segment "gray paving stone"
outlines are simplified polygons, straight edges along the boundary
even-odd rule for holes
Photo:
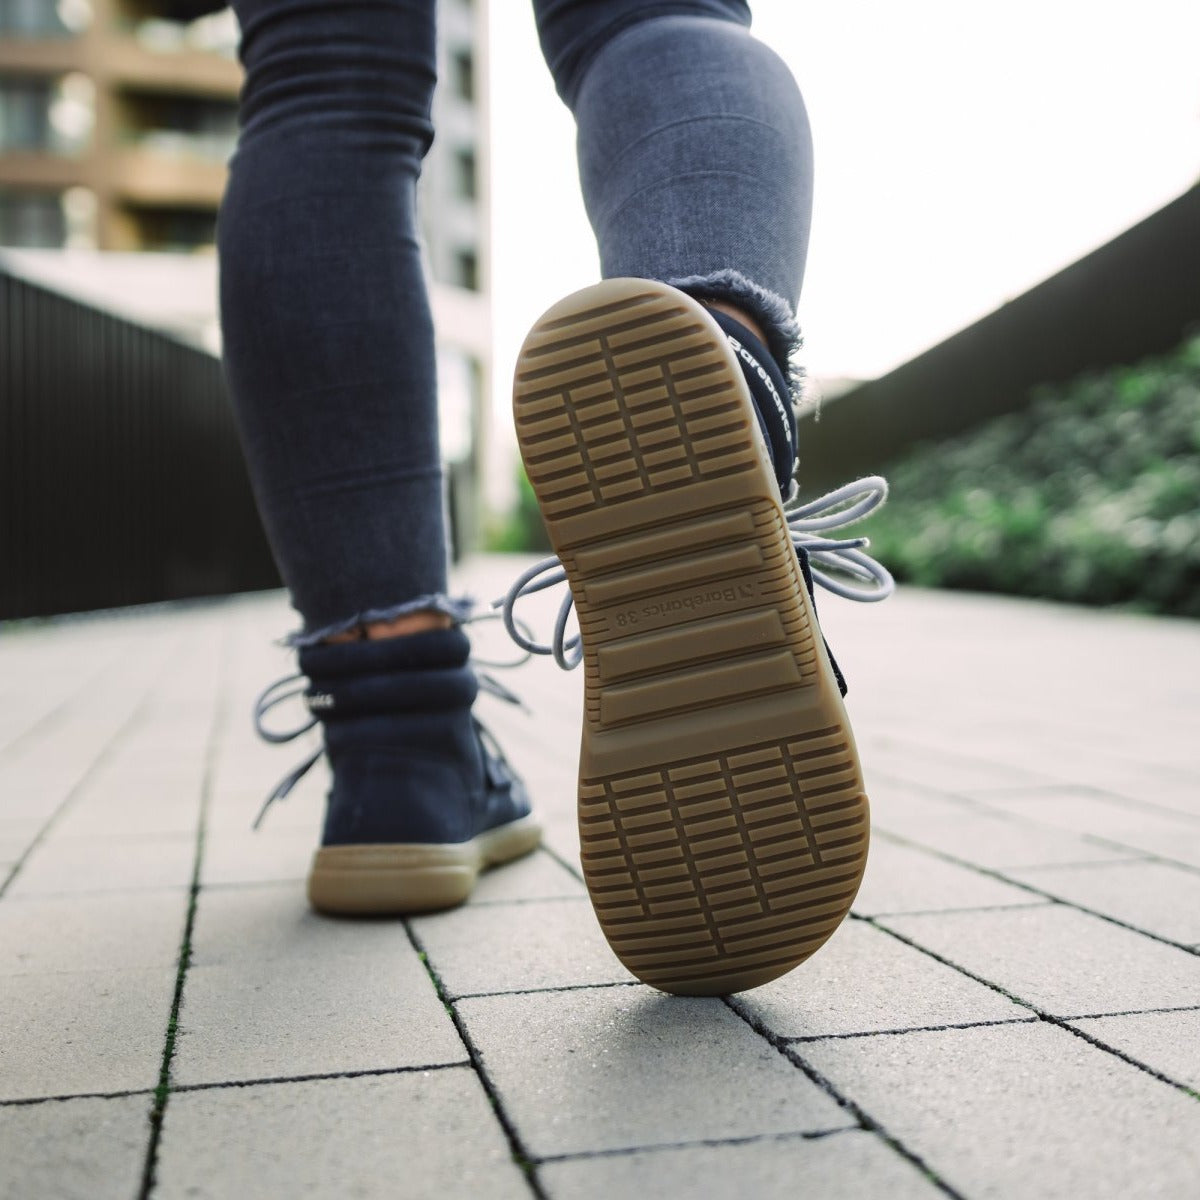
[[[615,987],[467,999],[456,1005],[482,1061],[525,1145],[538,1158],[711,1139],[838,1129],[855,1124],[838,1105],[718,1000],[668,997],[644,988]]]
[[[577,816],[574,806],[574,799],[569,809],[564,806],[547,806],[538,799],[543,796],[566,793],[575,798],[576,785],[573,771],[568,782],[561,778],[549,777],[546,773],[526,774],[526,780],[535,806],[535,812],[543,827],[543,843],[576,869],[580,869],[580,845]]]
[[[877,835],[872,839],[865,878],[852,909],[863,915],[936,911],[1029,904],[1037,899],[1029,893],[976,871],[949,862],[914,847],[896,843]]]
[[[20,1197],[52,1197],[56,1200],[126,1200],[138,1194],[150,1132],[148,1117],[150,1099],[147,1095],[99,1099],[80,1099],[48,1102],[31,1106],[0,1107],[0,1195],[10,1200]]]
[[[854,920],[845,923],[822,949],[790,974],[735,998],[736,1005],[778,1037],[797,1038],[866,1033],[889,1030],[1029,1018],[1029,1010],[866,923]]]
[[[85,804],[69,806],[54,824],[54,836],[66,839],[85,838],[99,840],[147,837],[168,837],[195,838],[198,824],[198,803],[194,797],[189,803],[164,803],[159,796],[142,794],[130,795],[115,791],[110,795],[92,798]]]
[[[358,1198],[493,1197],[504,1200],[528,1197],[530,1193],[477,1078],[467,1067],[441,1070],[172,1094],[167,1108],[159,1157],[156,1199],[273,1200],[282,1196],[319,1198],[341,1196]]]
[[[272,805],[258,832],[251,827],[266,800],[280,779],[320,743],[310,740],[289,744],[284,754],[279,747],[256,742],[243,753],[222,755],[214,771],[211,802],[208,811],[208,829],[212,835],[247,839],[251,850],[255,841],[266,841],[280,834],[305,833],[316,846],[321,831],[327,795],[331,782],[327,761],[322,757],[288,795],[285,800]]]
[[[492,869],[482,874],[468,904],[473,905],[577,897],[586,895],[586,890],[581,880],[571,873],[548,853],[539,851],[506,865],[501,869]]]
[[[832,1200],[857,1200],[886,1196],[890,1200],[930,1200],[943,1195],[918,1169],[870,1132],[849,1130],[814,1139],[797,1137],[766,1139],[738,1145],[680,1147],[552,1162],[539,1167],[538,1176],[552,1200],[611,1200],[615,1197],[689,1197],[701,1200],[796,1200],[800,1196]]]
[[[1196,869],[1200,869],[1200,830],[1192,831],[1150,827],[1141,829],[1132,829],[1123,833],[1120,838],[1120,846],[1127,847],[1129,853],[1151,854]]]
[[[190,887],[195,854],[195,839],[189,836],[145,837],[101,840],[57,837],[52,835],[36,847],[26,861],[8,893],[10,897],[64,895],[68,894]]]
[[[188,901],[186,893],[178,889],[124,893],[96,894],[83,899],[74,895],[24,898],[7,896],[0,905],[0,976],[48,972],[67,972],[177,966]]]
[[[1197,832],[1197,822],[1181,814],[1177,816],[1121,795],[1081,784],[1074,783],[1051,786],[1025,786],[1001,792],[980,793],[976,798],[987,807],[1067,830],[1120,840],[1123,835],[1139,829],[1154,828],[1171,832]]]
[[[978,800],[990,809],[1092,837],[1124,848],[1129,855],[1156,854],[1196,865],[1200,842],[1200,780],[1189,785],[1194,801],[1194,816],[1181,811],[1177,815],[1161,807],[1162,797],[1153,786],[1146,786],[1147,767],[1139,769],[1143,787],[1133,799],[1097,788],[1078,784],[1066,784],[1051,788],[1022,788],[995,794],[979,795]]]
[[[1194,741],[1194,731],[1190,727],[1178,733],[1178,745],[1186,748],[1183,752],[1191,755],[1188,772],[1161,769],[1152,755],[1141,749],[1139,761],[1123,763],[1118,766],[1091,761],[1080,765],[1077,778],[1082,783],[1089,783],[1098,789],[1115,792],[1126,798],[1194,817],[1200,816],[1200,783],[1195,768],[1195,754],[1191,748]],[[1185,720],[1194,720],[1195,704],[1191,707],[1181,706],[1181,714]]]
[[[29,765],[0,762],[0,793],[4,798],[5,820],[41,827],[54,815],[85,773],[86,765],[79,765],[69,762],[46,765],[39,763]]]
[[[3,979],[0,989],[0,1100],[154,1088],[158,1081],[176,977],[175,968],[142,970],[80,972],[13,976]]]
[[[891,792],[877,788],[873,798],[873,819],[878,828],[912,843],[991,870],[1096,861],[1114,861],[1129,857],[1128,851],[1100,845],[1073,834],[971,807],[925,796],[910,788]]]
[[[1063,868],[1047,868],[1012,871],[1013,877],[1029,883],[1049,894],[1182,944],[1189,945],[1200,939],[1200,873],[1171,865],[1151,862],[1132,862]]]
[[[1037,784],[1045,781],[1044,775],[1017,765],[999,760],[995,755],[974,757],[949,750],[941,751],[906,743],[888,748],[880,747],[872,757],[872,774],[879,779],[898,779],[910,784],[956,793]]]
[[[466,1061],[466,1051],[420,960],[397,926],[391,925],[392,938],[360,939],[356,947],[338,947],[328,935],[293,941],[282,954],[228,956],[217,965],[193,965],[186,977],[171,1082],[180,1085],[283,1078],[290,1076],[426,1066]],[[382,923],[344,923],[348,934],[355,928],[386,929]]]
[[[1072,1021],[1072,1025],[1091,1036],[1200,1094],[1200,1010],[1193,1009],[1188,1011],[1133,1014]]]
[[[1200,994],[1200,958],[1060,904],[1044,907],[924,916],[880,918],[880,923],[959,966],[1056,1016],[1077,1016],[1192,1004]]]
[[[587,899],[567,899],[512,905],[481,905],[412,920],[413,932],[428,954],[431,964],[451,996],[564,987],[589,984],[634,982],[634,978],[618,961],[606,943]]]
[[[206,838],[204,856],[201,869],[202,886],[304,881],[307,877],[314,851],[319,843],[319,833],[309,829],[271,829],[260,837],[248,829],[235,833],[220,833]]]
[[[351,956],[383,958],[412,951],[403,923],[395,919],[340,919],[317,914],[308,907],[302,883],[201,889],[192,940],[192,966],[224,965],[244,961],[271,961],[290,958],[305,960]]]
[[[1200,1103],[1064,1030],[1043,1022],[810,1043],[796,1048],[840,1094],[847,1095],[959,1193],[974,1198],[1064,1199],[1192,1196],[1200,1168]]]
[[[36,822],[14,822],[0,821],[0,863],[12,864],[19,860],[33,842],[41,828],[41,824]]]

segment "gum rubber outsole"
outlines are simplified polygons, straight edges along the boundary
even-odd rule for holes
[[[615,954],[634,975],[660,990],[689,995],[728,994],[761,985],[793,969],[822,945],[847,915],[866,866],[870,818],[853,736],[815,619],[744,378],[723,333],[701,305],[667,285],[636,279],[611,279],[561,300],[534,325],[518,357],[513,410],[521,453],[554,549],[564,564],[582,632],[585,700],[579,771],[579,825],[583,873],[601,927]]]
[[[467,899],[483,869],[513,860],[536,849],[541,839],[541,828],[533,818],[526,817],[487,831],[464,843],[339,845],[322,847],[315,852],[308,879],[308,899],[314,910],[333,915],[397,915],[436,911],[457,906]]]

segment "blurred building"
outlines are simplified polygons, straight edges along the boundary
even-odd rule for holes
[[[237,134],[237,99],[242,80],[236,19],[229,8],[188,22],[169,19],[171,0],[0,0],[0,248],[11,248],[8,268],[90,304],[174,333],[186,327],[188,339],[219,354],[213,250],[217,215]],[[439,342],[444,457],[451,471],[451,517],[460,549],[475,542],[489,407],[486,391],[491,351],[487,173],[486,4],[478,0],[439,0],[439,85],[433,109],[437,133],[421,182],[423,229]],[[174,261],[178,266],[177,288],[188,297],[162,310],[143,304],[144,316],[131,310],[131,297],[171,292]],[[209,261],[197,271],[196,256]]]
[[[147,0],[0,0],[0,245],[116,250],[190,250],[211,245],[229,157],[234,145],[241,70],[235,58],[237,29],[229,10],[188,24],[161,19]]]

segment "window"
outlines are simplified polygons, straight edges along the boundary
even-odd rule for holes
[[[8,78],[0,79],[0,151],[46,150],[50,148],[51,140],[50,109],[53,82],[48,78]]]
[[[463,147],[455,150],[453,154],[454,187],[457,195],[463,199],[474,200],[477,196],[477,164],[474,148]]]
[[[68,154],[78,153],[89,145],[94,119],[94,85],[89,78],[79,73],[73,73],[60,78],[11,76],[0,79],[0,151],[45,151]]]
[[[474,291],[479,291],[479,268],[477,251],[470,248],[464,248],[456,251],[454,255],[455,276],[453,283],[462,288]]]
[[[165,94],[127,89],[121,93],[120,118],[123,140],[135,142],[149,149],[165,153],[227,161],[235,146],[237,134],[237,105],[235,101]]]
[[[60,197],[57,193],[11,191],[0,191],[0,245],[36,248],[60,248],[66,240],[66,222]]]
[[[443,461],[449,463],[463,463],[470,458],[474,441],[475,411],[478,405],[479,378],[480,374],[478,363],[473,358],[454,348],[442,347],[437,352],[437,368],[440,448]]]
[[[216,213],[206,210],[177,208],[139,208],[133,211],[137,221],[142,248],[149,250],[174,251],[189,251],[214,244],[216,233]]]
[[[454,94],[465,101],[472,102],[475,98],[474,58],[470,47],[465,47],[452,51],[450,59],[450,80]]]
[[[70,36],[84,30],[91,23],[92,11],[90,0],[0,0],[0,33],[28,37],[53,37]]]

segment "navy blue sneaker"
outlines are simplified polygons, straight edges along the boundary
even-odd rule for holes
[[[469,640],[459,628],[388,639],[306,647],[299,654],[300,671],[311,681],[302,693],[313,720],[300,729],[277,735],[263,728],[262,715],[277,701],[302,690],[292,679],[280,681],[261,696],[257,708],[259,732],[270,741],[285,741],[320,721],[333,776],[322,838],[308,877],[308,898],[314,909],[331,914],[404,914],[451,908],[467,899],[481,870],[525,855],[540,843],[541,829],[531,816],[525,787],[471,710],[480,686],[469,662]],[[322,752],[318,751],[282,781],[266,804],[285,795]]]

